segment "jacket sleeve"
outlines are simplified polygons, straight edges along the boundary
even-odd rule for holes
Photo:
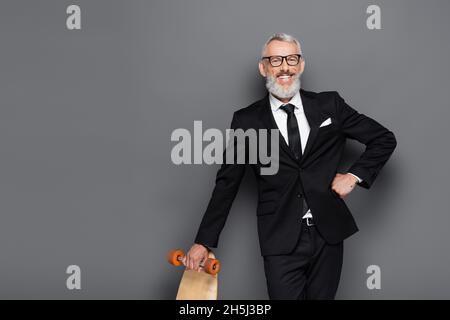
[[[223,162],[216,175],[215,184],[209,203],[203,217],[195,239],[195,243],[201,244],[213,249],[217,247],[220,234],[223,228],[245,172],[245,161],[242,163],[236,161],[236,153],[233,157],[234,161],[230,164],[226,164],[227,153],[233,151],[230,147],[232,143],[235,150],[243,150],[247,151],[245,145],[239,145],[239,139],[230,139],[228,144],[223,153]],[[238,129],[242,129],[237,119],[236,113],[234,113],[230,128],[234,130]]]
[[[357,184],[367,189],[370,188],[380,171],[392,154],[397,144],[394,134],[383,126],[373,119],[363,114],[359,113],[347,104],[341,96],[336,92],[337,113],[340,121],[342,133],[347,137],[358,141],[366,146],[365,150],[357,161],[350,167],[348,171],[362,179],[362,183]]]

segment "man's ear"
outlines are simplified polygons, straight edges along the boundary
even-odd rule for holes
[[[260,61],[258,65],[260,74],[264,77],[268,76],[267,75],[265,70],[264,65],[262,61]]]
[[[303,74],[305,66],[305,62],[304,58],[302,58],[301,62],[300,71],[299,69],[300,74]]]

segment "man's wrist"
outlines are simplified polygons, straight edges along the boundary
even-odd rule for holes
[[[197,244],[202,246],[207,249],[208,252],[211,252],[212,251],[207,245],[199,243],[197,243]]]
[[[355,184],[357,183],[361,183],[362,181],[362,179],[361,179],[357,176],[349,172],[347,174],[351,176],[355,179]]]

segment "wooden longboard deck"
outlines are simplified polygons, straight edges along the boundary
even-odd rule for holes
[[[199,272],[192,270],[185,269],[181,280],[176,298],[176,300],[217,300],[218,294],[218,274],[214,275],[210,275],[202,270]],[[215,259],[214,253],[210,252],[208,258]]]

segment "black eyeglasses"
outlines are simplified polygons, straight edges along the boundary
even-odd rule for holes
[[[262,60],[267,59],[268,59],[272,67],[278,67],[282,65],[283,64],[283,60],[286,59],[287,64],[290,66],[295,66],[299,63],[302,56],[299,54],[290,54],[292,55],[284,56],[273,56],[263,57]]]

